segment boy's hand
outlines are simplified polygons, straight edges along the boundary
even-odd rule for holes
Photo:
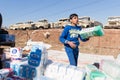
[[[75,46],[74,42],[70,41],[66,42],[70,45],[70,47],[74,48],[72,49],[76,48],[76,44]]]
[[[86,41],[87,41],[92,37],[88,37],[87,39],[86,37]]]

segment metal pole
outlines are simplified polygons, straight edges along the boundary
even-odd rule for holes
[[[0,28],[1,30],[2,22],[2,16],[0,12]]]

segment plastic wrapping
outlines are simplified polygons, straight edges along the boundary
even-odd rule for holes
[[[104,34],[103,30],[101,26],[96,26],[94,27],[82,29],[79,33],[82,39],[84,39],[94,36],[103,36]]]
[[[120,80],[120,65],[115,62],[116,61],[110,60],[102,60],[101,63],[100,67],[103,72],[104,70],[104,72],[115,80]]]
[[[44,75],[50,78],[57,80],[83,80],[85,76],[85,72],[86,74],[85,69],[80,69],[75,66],[62,64],[60,63],[51,63],[53,64],[49,64],[46,68],[45,73]]]
[[[95,65],[90,64],[85,67],[86,69],[87,75],[86,76],[86,80],[106,80],[106,76],[103,72],[98,69],[96,68],[98,67],[93,66]]]

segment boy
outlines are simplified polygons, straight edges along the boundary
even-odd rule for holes
[[[81,26],[76,25],[78,24],[78,15],[76,14],[71,14],[69,17],[69,21],[72,23],[70,25],[66,25],[62,33],[59,38],[60,42],[62,42],[64,44],[65,48],[65,50],[69,59],[70,65],[71,65],[77,66],[77,62],[79,53],[78,45],[79,47],[79,37],[82,41],[86,41],[90,39],[89,38],[87,39],[82,39],[81,36],[76,32],[79,31],[82,29]]]

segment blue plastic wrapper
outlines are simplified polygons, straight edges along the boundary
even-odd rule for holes
[[[20,77],[27,78],[27,79],[31,79],[35,77],[36,75],[36,69],[34,67],[27,65],[21,65],[20,68]]]
[[[38,67],[39,65],[40,64],[42,51],[40,50],[38,45],[34,46],[33,46],[31,51],[30,54],[28,61],[28,64],[35,67]]]
[[[15,35],[5,34],[0,34],[0,42],[10,42],[8,41],[14,42],[15,40]]]

